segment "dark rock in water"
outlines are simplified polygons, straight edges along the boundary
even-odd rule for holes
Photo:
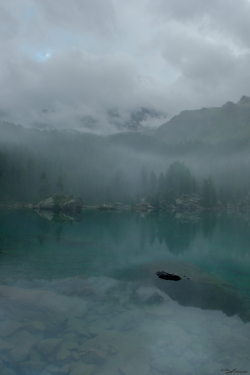
[[[162,279],[167,280],[172,280],[177,281],[181,280],[181,276],[180,278],[179,276],[175,274],[171,274],[164,271],[160,271],[156,272],[157,276]]]

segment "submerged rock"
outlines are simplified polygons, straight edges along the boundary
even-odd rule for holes
[[[128,358],[124,362],[119,365],[119,369],[122,374],[125,375],[148,375],[150,368],[149,363],[148,363],[146,358],[139,356],[134,355]]]
[[[65,364],[70,358],[71,356],[71,352],[67,349],[64,347],[62,348],[57,352],[56,357],[57,362],[61,364]]]
[[[165,356],[156,359],[151,362],[152,367],[162,373],[171,374],[186,375],[190,375],[194,374],[194,369],[185,358],[176,358],[172,356]]]
[[[79,339],[79,338],[76,333],[71,332],[66,334],[62,337],[63,339],[63,345],[68,345],[72,344],[74,345],[78,345]],[[71,350],[71,349],[67,347],[67,349]]]
[[[70,373],[70,375],[91,375],[94,371],[96,366],[94,365],[90,365],[85,363],[79,362],[73,368]]]
[[[68,374],[71,368],[71,364],[69,363],[65,365],[61,368],[60,372],[64,375]]]
[[[22,327],[22,325],[17,321],[11,319],[7,319],[0,322],[0,336],[5,337],[9,336],[16,331]]]
[[[36,315],[36,320],[39,320],[42,315],[44,317],[40,320],[46,321],[46,324],[55,324],[59,325],[65,321],[65,315],[74,314],[76,317],[78,314],[83,315],[87,310],[86,306],[87,302],[77,297],[70,297],[59,294],[52,291],[46,290],[27,289],[0,285],[0,293],[8,302],[12,303],[17,307],[23,306],[21,311],[25,310],[25,319],[27,315],[32,317],[31,320],[35,320],[34,318]],[[2,332],[6,335],[20,328],[21,324],[17,322],[9,321],[6,327],[3,320],[0,324],[0,337]]]
[[[9,354],[11,362],[17,363],[25,361],[28,357],[30,352],[30,348],[28,347],[19,346],[11,350]]]
[[[87,331],[86,329],[86,325],[85,321],[82,320],[77,318],[71,317],[68,320],[67,325],[66,332],[71,332],[77,334],[77,335],[82,337],[91,338],[91,337]]]
[[[58,375],[61,374],[61,367],[55,364],[51,364],[47,366],[46,366],[43,372],[45,373],[54,374],[56,375],[57,373]]]
[[[39,321],[32,321],[24,325],[24,328],[28,331],[32,333],[41,332],[42,332],[46,329],[46,325],[43,322]]]
[[[111,344],[108,344],[108,350],[109,354],[113,355],[118,353],[118,350],[116,346]]]
[[[62,342],[62,339],[51,338],[49,339],[45,339],[40,342],[37,347],[38,351],[44,355],[47,356],[53,354],[57,351],[60,346]]]
[[[36,350],[32,349],[30,352],[30,361],[40,362],[41,360],[41,356]]]
[[[91,336],[95,336],[105,332],[105,331],[110,329],[112,328],[112,324],[109,322],[103,319],[101,320],[97,320],[92,323],[86,327],[88,332]]]
[[[12,343],[4,341],[5,340],[0,339],[0,352],[5,352],[10,350],[14,348],[14,345]]]
[[[83,354],[82,357],[83,361],[88,364],[101,364],[103,363],[106,356],[105,352],[102,351],[97,349],[91,349],[86,352],[88,353]]]
[[[1,375],[16,375],[16,373],[13,369],[5,367],[4,367],[1,372]]]
[[[78,342],[67,342],[67,341],[62,344],[62,349],[66,349],[71,351],[72,350],[78,350],[79,346],[77,343]]]
[[[38,375],[43,370],[46,365],[46,363],[42,361],[25,361],[27,362],[23,362],[20,364],[20,368],[23,374],[28,375]]]

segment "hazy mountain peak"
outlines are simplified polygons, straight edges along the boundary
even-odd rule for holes
[[[169,121],[160,126],[155,133],[156,137],[159,137],[169,143],[176,143],[186,141],[192,141],[196,140],[216,143],[214,142],[233,140],[250,139],[250,97],[246,96],[243,96],[237,104],[230,101],[220,107],[206,108],[195,110],[190,110],[182,111],[179,115],[175,116]]]
[[[250,106],[250,97],[248,96],[243,95],[240,100],[237,104],[240,105],[246,105]]]

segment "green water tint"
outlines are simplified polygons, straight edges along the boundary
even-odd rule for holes
[[[250,349],[250,271],[250,245],[249,218],[245,215],[235,214],[219,216],[211,212],[198,215],[162,214],[154,213],[143,215],[127,212],[118,213],[114,212],[107,213],[95,211],[84,212],[76,222],[60,218],[49,221],[32,211],[15,211],[1,210],[0,217],[0,375],[29,374],[51,375],[56,374],[146,375],[173,374],[222,374],[221,369],[250,371],[249,353]],[[159,270],[190,276],[191,280],[169,281],[158,279],[155,272]]]

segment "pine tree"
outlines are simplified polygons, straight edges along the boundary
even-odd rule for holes
[[[192,188],[191,189],[193,193],[199,192],[198,191],[198,185],[196,180],[194,176],[192,178]]]
[[[160,206],[160,204],[158,192],[155,197],[155,206],[158,210]]]
[[[165,181],[163,173],[161,172],[158,179],[158,194],[161,196],[165,195]]]
[[[209,183],[207,179],[204,179],[202,187],[202,193],[203,205],[206,207],[210,207],[211,204],[210,193]]]
[[[139,203],[140,199],[140,196],[138,191],[137,191],[135,199],[136,203]]]
[[[222,204],[225,205],[226,203],[225,195],[223,186],[221,184],[219,194],[219,199]]]
[[[143,167],[141,171],[141,193],[144,198],[147,195],[148,191],[148,177],[147,172],[145,167]]]
[[[217,199],[215,188],[213,183],[212,178],[213,177],[209,176],[209,182],[211,198],[211,205],[212,207],[216,205]]]
[[[106,187],[105,198],[105,202],[106,202],[108,203],[113,201],[110,187],[108,186]]]
[[[64,190],[64,187],[61,175],[59,175],[56,182],[56,187],[60,192],[61,194]]]
[[[216,193],[212,179],[212,178],[210,175],[209,178],[204,180],[202,188],[202,193],[203,203],[205,207],[210,208],[215,206],[216,204]]]
[[[43,199],[47,198],[51,191],[51,187],[48,181],[47,175],[45,171],[44,170],[40,178],[41,185],[40,190],[40,194]]]
[[[152,170],[150,174],[149,185],[149,190],[151,195],[154,195],[156,193],[157,187],[157,179],[155,174]]]

